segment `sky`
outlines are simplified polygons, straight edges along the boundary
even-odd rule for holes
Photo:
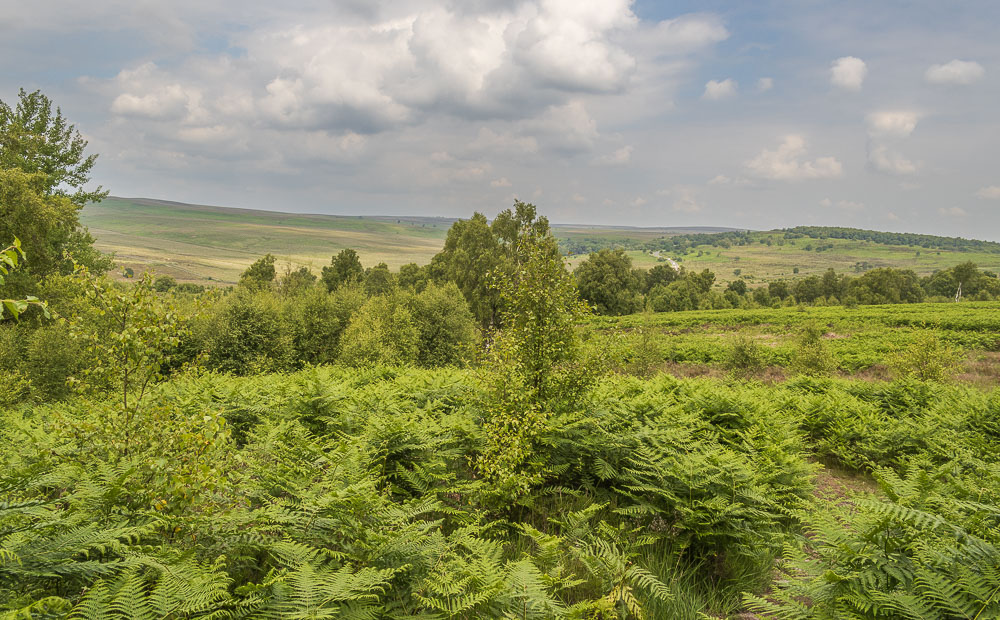
[[[803,225],[833,225],[1000,240],[1000,2],[923,0],[837,1],[465,0],[316,0],[276,2],[260,0],[92,0],[88,2],[0,0],[0,100],[13,104],[19,88],[39,89],[61,107],[100,155],[92,177],[115,195],[308,213],[468,217],[476,210],[492,216],[518,199],[534,203],[552,222],[646,226],[723,226],[758,229]]]

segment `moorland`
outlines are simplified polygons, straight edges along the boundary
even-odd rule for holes
[[[18,107],[2,113],[0,155],[0,613],[10,618],[816,618],[1000,618],[1000,311],[997,243],[839,228],[768,231],[577,231],[566,237],[530,203],[453,222],[239,213],[240,229],[228,211],[110,199],[100,190],[84,191],[93,163],[84,141],[40,93],[22,93]],[[166,273],[171,256],[184,253],[187,267]],[[100,251],[116,243],[123,265]]]

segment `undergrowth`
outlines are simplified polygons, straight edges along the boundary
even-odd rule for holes
[[[159,386],[128,422],[112,416],[113,403],[79,397],[52,405],[5,410],[0,446],[0,608],[14,617],[192,618],[196,617],[493,618],[722,618],[747,610],[782,618],[997,618],[1000,468],[995,452],[1000,395],[912,380],[881,385],[807,376],[778,386],[705,380],[604,378],[576,408],[554,412],[534,440],[547,462],[540,481],[503,504],[475,466],[485,446],[476,378],[472,371],[377,367],[354,369],[325,367],[242,379],[210,373],[181,375]],[[813,496],[813,457],[877,477],[881,491],[832,504]]]

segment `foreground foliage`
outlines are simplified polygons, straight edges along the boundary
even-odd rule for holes
[[[0,446],[0,609],[61,617],[158,617],[691,618],[752,608],[787,618],[997,617],[1000,468],[995,449],[1000,396],[923,382],[872,384],[808,378],[777,387],[699,380],[610,378],[600,381],[578,409],[555,413],[539,428],[536,443],[547,459],[540,481],[513,500],[498,506],[491,484],[470,467],[487,446],[475,375],[471,371],[372,367],[366,369],[324,368],[242,379],[213,374],[187,374],[160,385],[126,418],[115,401],[76,399],[44,407],[6,410]],[[835,505],[813,497],[811,456],[878,477],[882,490]],[[780,556],[781,578],[768,590],[772,565]]]

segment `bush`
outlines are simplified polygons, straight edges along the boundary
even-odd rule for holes
[[[792,362],[792,369],[799,374],[815,376],[829,373],[836,366],[823,338],[825,332],[821,329],[817,323],[811,321],[805,324],[796,343],[796,347]]]
[[[177,286],[176,280],[172,277],[168,275],[164,275],[156,278],[154,283],[154,287],[157,292],[166,292]]]
[[[423,292],[408,298],[408,306],[419,335],[417,360],[420,365],[427,367],[455,365],[464,366],[474,358],[479,337],[476,321],[460,290],[454,283],[438,285],[432,283],[427,286]]]
[[[280,300],[270,291],[252,291],[241,288],[222,301],[222,307],[207,325],[206,344],[209,366],[215,369],[240,375],[247,375],[286,369],[292,365],[293,345],[289,327],[284,317]]]
[[[945,382],[950,379],[959,369],[960,354],[955,350],[940,340],[937,334],[931,331],[922,331],[916,333],[910,345],[904,349],[896,352],[889,361],[890,367],[896,376],[914,378],[921,381]]]
[[[400,295],[377,296],[366,302],[354,316],[343,333],[341,359],[346,364],[356,366],[380,363],[394,365],[410,364],[416,361],[420,335],[411,313]]]
[[[64,398],[69,395],[71,390],[67,380],[88,365],[83,349],[78,341],[71,337],[69,330],[64,324],[52,324],[37,329],[28,337],[25,355],[25,366],[26,374],[30,379],[35,396],[44,400],[55,400]]]
[[[182,283],[175,286],[173,290],[176,292],[194,294],[199,294],[205,292],[205,286],[192,283]]]
[[[295,356],[298,361],[318,364],[333,363],[339,355],[339,343],[341,334],[348,321],[340,322],[337,299],[323,288],[312,288],[290,299],[285,306],[287,320],[291,329]]]
[[[763,369],[765,365],[764,355],[761,347],[751,335],[741,333],[732,338],[727,349],[724,366],[733,376],[740,378],[747,378]]]

